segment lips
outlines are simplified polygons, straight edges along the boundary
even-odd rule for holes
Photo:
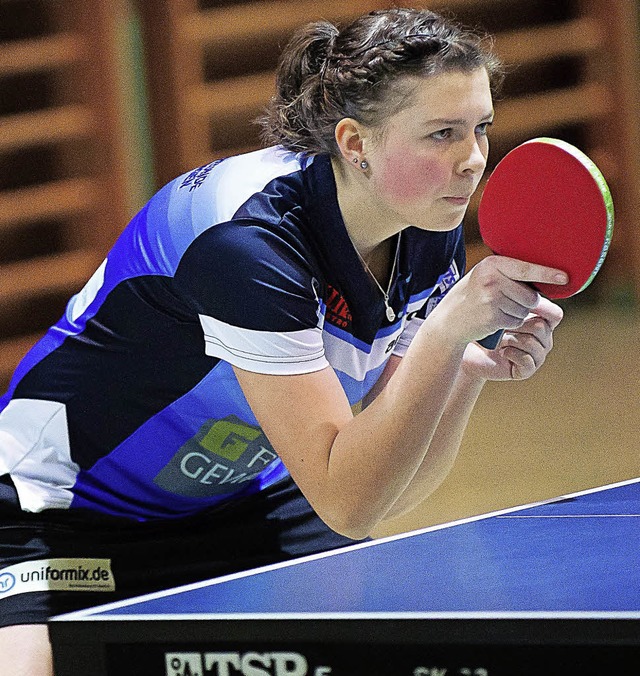
[[[459,205],[464,205],[468,204],[471,196],[449,196],[442,198],[446,201],[452,204]]]

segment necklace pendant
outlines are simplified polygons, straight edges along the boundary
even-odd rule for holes
[[[396,314],[389,303],[389,296],[394,279],[400,251],[400,242],[402,232],[399,232],[397,238],[396,249],[388,285],[387,291],[384,290],[360,253],[357,248],[354,247],[357,255],[364,268],[368,273],[375,284],[383,296],[385,307],[385,311],[387,319],[390,323],[394,322],[396,318]]]

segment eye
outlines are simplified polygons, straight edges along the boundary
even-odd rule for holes
[[[450,138],[452,134],[452,128],[447,128],[445,129],[439,130],[429,135],[430,138],[437,140],[445,140]]]
[[[494,123],[492,121],[488,121],[480,124],[476,127],[476,134],[481,135],[486,135],[488,132],[489,127]]]

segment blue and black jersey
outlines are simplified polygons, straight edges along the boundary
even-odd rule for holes
[[[185,516],[224,501],[256,492],[287,476],[287,470],[259,426],[238,385],[232,366],[264,374],[301,374],[332,366],[352,406],[358,403],[376,382],[392,352],[402,356],[417,328],[465,269],[462,227],[443,234],[410,228],[404,232],[389,298],[397,318],[389,323],[381,296],[360,263],[340,215],[330,158],[323,156],[310,157],[272,148],[214,162],[181,176],[160,190],[133,219],[83,290],[69,301],[64,315],[23,359],[0,406],[0,475],[10,473],[24,511],[85,508],[138,520]]]

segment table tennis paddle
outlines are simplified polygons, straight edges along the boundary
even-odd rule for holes
[[[614,209],[611,194],[604,177],[592,160],[576,147],[562,140],[544,137],[530,140],[516,147],[503,157],[489,177],[479,203],[478,216],[481,238],[495,254],[514,258],[562,270],[570,276],[567,285],[531,284],[549,299],[567,298],[580,292],[589,286],[604,262],[613,235]],[[502,330],[478,342],[488,349],[495,349],[502,335]]]

